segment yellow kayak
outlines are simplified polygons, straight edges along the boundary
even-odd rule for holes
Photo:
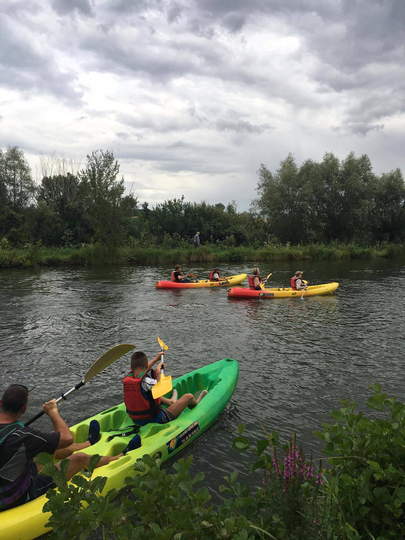
[[[254,290],[236,287],[228,290],[228,297],[233,298],[290,298],[297,298],[314,296],[319,295],[325,295],[334,292],[340,284],[336,282],[331,282],[333,283],[310,286],[305,290],[294,290],[291,288],[264,288],[261,290]]]
[[[241,284],[247,277],[246,273],[228,277],[223,281],[212,281],[208,279],[201,280],[197,280],[187,283],[167,281],[159,281],[155,284],[155,288],[160,289],[175,289],[198,288],[225,287],[230,285],[232,286]]]

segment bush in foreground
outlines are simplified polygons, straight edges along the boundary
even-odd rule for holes
[[[357,403],[342,400],[342,409],[330,413],[334,423],[323,425],[324,432],[314,432],[327,444],[322,453],[327,455],[328,468],[315,468],[312,459],[306,459],[293,434],[287,444],[281,445],[277,432],[265,433],[265,438],[252,444],[245,435],[245,426],[240,425],[232,447],[239,452],[251,452],[255,458],[246,471],[261,481],[255,489],[239,481],[237,471],[231,474],[218,489],[226,498],[220,506],[210,505],[210,495],[206,487],[197,488],[204,478],[203,472],[191,477],[192,456],[174,463],[175,474],[161,469],[161,462],[146,455],[136,463],[137,476],[126,481],[132,495],[119,495],[114,489],[102,497],[106,479],[101,477],[91,480],[91,474],[97,462],[97,457],[92,458],[90,471],[67,482],[65,476],[66,462],[62,462],[62,472],[55,472],[49,455],[41,455],[40,462],[44,464],[43,473],[53,476],[60,491],[50,490],[44,510],[53,512],[48,526],[53,527],[52,538],[88,538],[92,530],[102,528],[103,538],[151,540],[221,539],[252,540],[257,538],[279,540],[386,540],[405,537],[404,511],[405,495],[405,438],[405,405],[383,393],[379,384],[372,386],[373,395],[365,404],[379,414],[368,417],[362,412],[355,413]]]

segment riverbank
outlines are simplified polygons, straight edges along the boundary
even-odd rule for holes
[[[184,264],[210,262],[217,263],[257,262],[315,260],[324,260],[389,258],[391,259],[405,257],[405,244],[387,244],[371,247],[364,247],[353,244],[344,244],[297,246],[267,246],[259,248],[251,247],[234,247],[226,248],[213,245],[204,245],[197,249],[189,248],[166,249],[158,246],[152,247],[133,247],[127,246],[111,249],[95,244],[86,244],[78,248],[45,248],[39,244],[29,246],[25,249],[0,249],[0,268],[47,266],[117,265],[170,265],[178,263]]]

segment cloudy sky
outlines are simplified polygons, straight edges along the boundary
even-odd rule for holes
[[[325,152],[333,152],[343,160],[351,150],[358,154],[368,153],[377,174],[399,167],[405,171],[404,129],[405,125],[405,0],[0,0],[0,148],[16,144],[24,151],[38,180],[40,155],[63,155],[84,165],[86,154],[97,148],[112,150],[120,163],[127,185],[142,200],[152,204],[184,194],[187,200],[226,203],[235,199],[240,210],[247,209],[256,192],[258,168],[262,162],[272,171],[291,151],[300,165],[304,159],[321,160]]]

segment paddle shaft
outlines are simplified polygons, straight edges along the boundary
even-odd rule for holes
[[[66,400],[68,396],[83,386],[90,380],[126,353],[135,348],[135,345],[129,344],[121,344],[113,347],[99,358],[89,369],[81,381],[69,390],[61,395],[55,402],[59,404],[62,400]],[[45,414],[43,410],[25,423],[25,427],[29,425]]]
[[[61,395],[56,401],[57,404],[64,400],[67,400],[67,396],[68,396],[85,385],[84,381],[80,381],[77,385],[73,387],[69,390]],[[45,414],[43,410],[36,415],[25,423],[24,426],[26,427],[28,426],[41,417]]]

